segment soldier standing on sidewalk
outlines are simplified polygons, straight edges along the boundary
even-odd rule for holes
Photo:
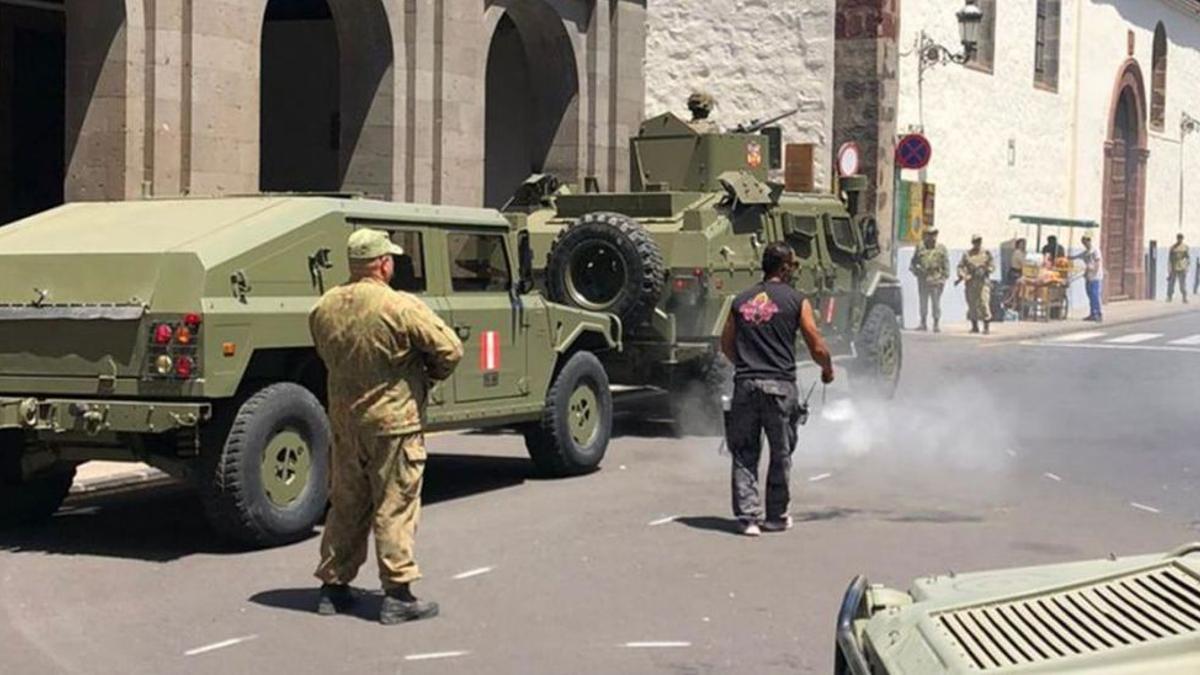
[[[427,392],[434,381],[449,378],[464,353],[462,343],[452,330],[417,297],[389,288],[394,272],[394,257],[405,253],[385,232],[360,228],[350,236],[348,247],[352,280],[325,293],[310,315],[310,328],[316,348],[328,371],[328,404],[333,433],[331,504],[320,549],[321,560],[315,576],[322,581],[317,612],[329,615],[345,610],[356,600],[350,585],[367,556],[367,536],[373,528],[379,572],[385,595],[380,614],[380,623],[393,624],[436,616],[439,605],[413,597],[409,585],[421,577],[412,552],[419,515],[426,454],[422,432]]]
[[[1190,256],[1189,249],[1184,240],[1184,236],[1181,232],[1177,237],[1177,242],[1169,249],[1169,270],[1167,299],[1170,303],[1173,299],[1175,286],[1178,284],[1183,303],[1188,304],[1187,289],[1187,275],[1190,265]]]
[[[983,322],[983,334],[989,334],[991,320],[990,301],[991,297],[990,278],[994,268],[994,261],[991,252],[982,247],[983,240],[981,235],[976,234],[971,237],[972,248],[964,254],[958,266],[958,279],[955,284],[966,283],[966,298],[968,305],[968,318],[972,324],[971,333],[980,333],[979,322]]]
[[[800,332],[814,361],[822,367],[822,381],[829,384],[835,379],[831,355],[818,328],[811,303],[790,284],[798,264],[793,249],[783,241],[769,244],[763,254],[764,281],[737,295],[721,336],[721,351],[735,366],[735,388],[726,436],[732,459],[732,507],[744,535],[757,536],[763,531],[789,530],[793,521],[789,514],[791,458],[796,446],[801,405],[796,379],[796,336]],[[765,521],[759,499],[758,474],[762,434],[766,433],[770,455],[767,477]]]
[[[932,304],[933,332],[940,332],[941,298],[945,284],[950,275],[948,253],[944,245],[937,242],[938,231],[934,226],[924,230],[921,245],[916,248],[910,266],[910,271],[917,278],[920,304],[920,331],[927,331],[927,316]]]

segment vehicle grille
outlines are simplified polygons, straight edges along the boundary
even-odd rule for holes
[[[1167,565],[1071,590],[1018,600],[960,609],[932,615],[935,622],[978,670],[985,671],[1113,650],[1200,631],[1200,580],[1178,566]]]

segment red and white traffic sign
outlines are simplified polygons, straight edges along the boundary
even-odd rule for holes
[[[912,133],[899,138],[896,149],[896,162],[899,167],[905,169],[924,169],[930,162],[933,150],[930,141],[921,133]]]
[[[860,149],[857,143],[851,141],[842,144],[837,155],[837,166],[840,177],[844,178],[857,175],[859,171],[861,154]]]
[[[480,370],[484,372],[494,372],[501,370],[501,352],[500,337],[498,331],[484,331],[481,336],[480,345]]]

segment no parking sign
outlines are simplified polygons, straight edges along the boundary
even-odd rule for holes
[[[904,136],[899,139],[896,150],[896,161],[898,166],[905,169],[922,169],[928,165],[932,156],[932,147],[929,141],[922,133],[912,133]]]

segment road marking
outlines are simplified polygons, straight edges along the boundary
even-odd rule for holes
[[[1028,341],[1023,341],[1019,343],[1023,346],[1059,348],[1140,351],[1149,351],[1183,353],[1200,354],[1200,348],[1192,347],[1161,345],[1143,345],[1072,343],[1063,343]]]
[[[1168,342],[1169,345],[1184,346],[1200,346],[1200,335],[1194,335],[1181,339]]]
[[[1047,472],[1042,475],[1047,478],[1056,482],[1062,482],[1062,478],[1054,473]]]
[[[1142,510],[1151,513],[1156,514],[1160,514],[1161,512],[1159,509],[1149,506],[1135,502],[1131,502],[1130,506],[1136,509]]]
[[[1011,449],[1006,449],[1006,453],[1011,457],[1017,457],[1017,452]]]
[[[830,473],[823,473],[811,477],[807,480],[810,482],[818,482],[829,478],[834,474]]]
[[[455,580],[460,580],[486,574],[494,570],[494,567],[482,567],[463,572],[452,577]]]
[[[230,639],[195,648],[184,652],[184,656],[194,656],[221,649],[257,639],[258,635],[253,634],[245,636]]]
[[[468,651],[448,651],[444,652],[424,653],[407,655],[403,658],[407,661],[417,661],[441,659],[460,657],[471,653]]]
[[[1157,339],[1164,336],[1160,333],[1133,333],[1105,341],[1110,344],[1137,344]]]
[[[649,522],[647,525],[653,527],[662,525],[673,522],[680,516],[674,515],[662,518]]]
[[[684,648],[692,646],[690,642],[682,641],[651,641],[647,642],[627,642],[622,647],[635,649],[658,648]]]
[[[1060,336],[1052,339],[1051,342],[1062,343],[1073,343],[1086,341],[1106,336],[1108,333],[1096,331],[1089,331],[1087,332],[1081,332]]]

